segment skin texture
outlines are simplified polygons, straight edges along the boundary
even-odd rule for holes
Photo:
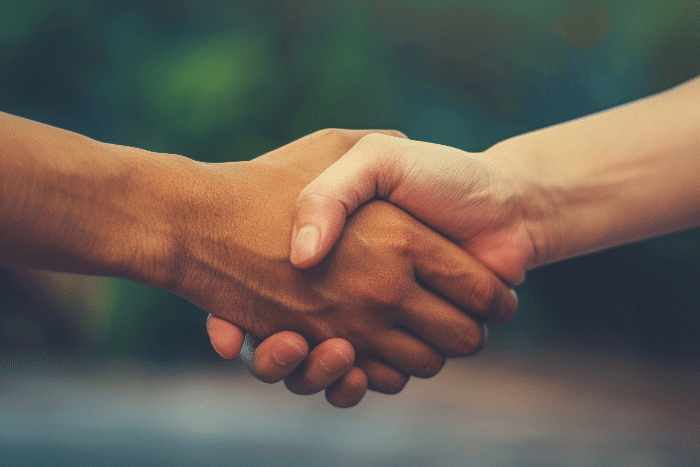
[[[313,267],[330,251],[345,222],[345,217],[367,200],[380,197],[402,208],[460,245],[510,285],[523,282],[527,269],[618,245],[697,226],[700,222],[700,192],[697,188],[700,171],[700,79],[696,78],[669,91],[610,110],[505,140],[482,153],[469,153],[444,146],[379,135],[369,135],[300,192],[296,207],[290,260],[299,268]],[[320,231],[319,245],[314,245],[313,236],[298,233],[313,226]]]
[[[375,197],[383,198],[409,212],[444,234],[462,248],[475,256],[511,285],[524,281],[524,269],[533,261],[534,251],[523,217],[525,207],[513,184],[505,178],[499,168],[482,155],[472,154],[445,146],[376,134],[369,135],[301,192],[296,205],[296,214],[292,246],[296,247],[306,239],[297,235],[298,230],[309,225],[318,225],[322,235],[322,245],[318,253],[305,259],[294,251],[290,260],[299,268],[311,267],[332,247],[334,238],[342,230],[346,213],[350,213],[363,203]],[[509,317],[495,321],[502,325]]]
[[[444,202],[445,198],[444,193],[464,194],[465,188],[446,185],[434,185],[434,180],[454,180],[453,174],[456,168],[458,174],[470,166],[464,164],[463,152],[450,148],[444,148],[453,151],[453,158],[446,160],[433,159],[430,152],[426,153],[424,147],[418,147],[413,152],[415,161],[425,160],[430,161],[429,170],[417,170],[417,180],[412,180],[409,186],[426,186],[431,188],[430,194],[432,198],[425,196],[425,190],[416,198],[418,202],[429,200],[436,200],[433,204],[427,202],[422,208],[433,215],[443,212],[443,225],[454,219],[452,211],[442,212],[451,205]],[[420,143],[406,140],[399,135],[372,133],[361,138],[340,161],[349,160],[358,154],[365,154],[369,160],[385,160],[390,155],[401,155],[405,158],[406,154],[397,149],[399,144],[405,144],[406,149]],[[308,392],[297,389],[299,384],[289,384],[289,381],[303,379],[306,385],[317,390],[326,386],[331,379],[320,377],[321,372],[308,372],[316,365],[304,365],[284,381],[292,391],[302,394]],[[282,368],[268,359],[259,359],[257,366],[249,362],[247,366],[259,379],[278,382],[290,367]],[[510,319],[517,305],[517,298],[509,291],[507,300],[510,305],[506,308],[491,307],[481,318],[496,324],[503,324]],[[215,349],[226,346],[227,332],[223,330],[225,325],[221,324],[215,333],[210,330],[210,336]],[[475,295],[479,296],[479,285],[465,276],[461,283],[455,282],[456,288],[448,292],[454,295],[466,290],[468,291],[476,285]],[[327,398],[332,398],[333,391],[343,392],[343,399],[354,399],[354,388],[346,388],[341,384],[326,391]],[[490,218],[493,207],[498,207],[498,203],[480,205],[480,214]],[[503,241],[499,241],[488,247],[497,254],[504,251]],[[341,180],[334,180],[333,183],[340,187],[357,187],[351,181]],[[316,212],[327,215],[332,212],[333,207],[327,210],[327,204],[316,208]],[[340,163],[335,163],[336,173],[341,174],[348,173]],[[455,259],[464,253],[455,249]],[[249,349],[244,355],[252,356],[253,349]],[[236,328],[230,328],[227,333],[237,333]],[[473,173],[479,174],[486,169],[480,168],[481,172],[474,169]],[[466,223],[473,222],[473,218],[465,218]],[[505,242],[509,240],[505,237],[508,233],[507,229],[504,233]],[[517,283],[520,278],[516,278],[511,281]],[[446,264],[450,264],[451,260],[446,258]],[[319,178],[310,187],[319,182]],[[486,283],[483,289],[489,289]],[[250,346],[255,341],[249,340]],[[504,296],[506,290],[501,289]],[[434,337],[439,340],[439,334]],[[388,201],[395,202],[394,198]],[[407,193],[411,193],[410,188]]]
[[[330,339],[321,343],[309,353],[307,341],[300,335],[290,331],[284,331],[276,334],[262,342],[248,335],[243,343],[244,332],[236,326],[222,319],[209,315],[207,322],[207,328],[213,347],[223,358],[230,359],[239,356],[245,367],[259,380],[268,383],[275,383],[283,380],[290,391],[304,395],[312,394],[325,390],[326,399],[333,405],[340,408],[351,407],[359,403],[366,393],[368,384],[366,375],[358,367],[351,367],[354,360],[354,349],[350,343],[343,339]],[[336,358],[342,365],[332,367],[320,362],[328,350],[332,353],[325,358]],[[344,357],[338,357],[337,352],[341,353]]]
[[[482,321],[511,315],[516,305],[508,290],[490,271],[450,242],[405,213],[383,202],[370,203],[351,217],[337,247],[319,267],[301,271],[288,262],[294,201],[303,187],[370,132],[331,130],[317,132],[247,163],[203,164],[178,156],[101,143],[67,131],[0,113],[0,264],[119,277],[175,293],[214,315],[264,341],[251,358],[255,367],[287,367],[277,375],[259,371],[258,375],[272,381],[298,363],[308,349],[296,336],[302,336],[314,351],[285,382],[294,392],[311,393],[335,379],[328,400],[340,406],[354,405],[366,387],[391,394],[401,390],[410,375],[430,377],[440,370],[446,356],[462,356],[477,352],[483,343]],[[235,356],[242,344],[237,333],[216,348],[224,355]],[[209,323],[210,330],[220,329],[214,321]]]
[[[669,91],[600,113],[505,140],[482,153],[469,153],[440,145],[411,141],[381,134],[369,134],[305,188],[297,199],[290,260],[299,268],[313,267],[330,251],[343,228],[346,217],[361,204],[376,197],[390,201],[447,236],[484,263],[509,284],[519,284],[531,268],[621,244],[697,226],[700,221],[700,191],[696,190],[700,172],[700,79],[696,78]],[[313,236],[298,234],[299,229],[313,225],[319,229],[320,245],[312,245]],[[214,342],[224,335],[211,335]]]
[[[263,338],[284,330],[293,331],[305,336],[311,347],[331,338],[343,338],[354,344],[356,365],[367,374],[370,389],[394,394],[404,386],[408,375],[427,377],[434,375],[444,363],[444,356],[462,356],[472,354],[481,347],[483,340],[482,320],[512,314],[517,303],[508,290],[494,275],[455,246],[408,215],[384,203],[374,203],[359,211],[331,256],[317,268],[299,272],[289,262],[289,232],[294,201],[302,187],[367,133],[332,130],[315,134],[247,163],[210,165],[204,168],[202,179],[192,181],[197,188],[192,212],[205,214],[203,219],[189,219],[188,242],[182,249],[193,257],[178,261],[193,267],[181,272],[174,291],[216,316],[244,328],[254,337]],[[222,193],[222,187],[232,187],[241,195]],[[241,200],[235,206],[222,200],[229,197]],[[226,219],[237,219],[237,225],[228,229]],[[436,296],[433,290],[445,295],[446,299]],[[202,294],[204,290],[218,292]]]

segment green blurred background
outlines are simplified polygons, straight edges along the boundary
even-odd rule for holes
[[[454,146],[467,151],[481,151],[504,138],[595,112],[664,90],[700,74],[700,2],[660,0],[426,1],[193,1],[101,1],[1,0],[0,5],[0,110],[107,141],[212,162],[248,160],[321,128],[395,128],[411,138]],[[490,347],[526,354],[541,346],[572,349],[583,354],[593,349],[698,369],[700,352],[700,231],[690,231],[569,261],[531,272],[525,285],[518,289],[521,305],[513,322],[490,332]],[[120,280],[7,269],[0,269],[0,350],[6,355],[52,354],[112,360],[125,358],[170,365],[219,361],[207,342],[203,312],[177,297]]]
[[[0,3],[0,109],[106,141],[213,162],[250,159],[321,128],[396,128],[414,138],[479,152],[504,138],[607,108],[669,88],[700,73],[700,3],[667,1],[467,1],[366,1],[362,2],[264,1],[122,1],[118,2],[26,0]],[[690,232],[566,262],[531,273],[526,285],[519,290],[522,304],[513,323],[492,332],[493,345],[549,340],[597,345],[620,345],[655,354],[689,355],[700,347],[700,235]],[[93,280],[90,291],[63,283],[49,298],[65,316],[25,313],[23,298],[11,281],[16,271],[3,271],[0,348],[43,348],[160,358],[212,358],[202,324],[204,316],[176,297],[116,280]],[[79,307],[84,320],[71,318]]]

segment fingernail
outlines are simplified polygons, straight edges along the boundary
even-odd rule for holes
[[[324,352],[319,360],[319,364],[323,369],[329,373],[332,373],[350,364],[350,362],[346,355],[337,349],[333,348]]]
[[[518,302],[518,298],[517,294],[515,290],[511,289],[510,291],[515,300],[516,305],[517,307]]]
[[[303,356],[304,352],[297,344],[290,340],[284,339],[283,341],[274,345],[271,352],[273,357],[278,364],[285,366],[299,359]]]
[[[291,260],[293,264],[299,264],[313,257],[320,247],[320,231],[315,225],[306,225],[298,230],[292,250]]]

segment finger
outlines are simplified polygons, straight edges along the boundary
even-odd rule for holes
[[[295,218],[292,231],[290,259],[294,266],[304,269],[314,266],[325,257],[337,240],[348,216],[362,203],[371,199],[378,195],[388,196],[400,177],[398,162],[390,148],[390,141],[387,136],[396,135],[396,132],[374,132],[364,137],[345,154],[302,190],[297,199],[295,207]]]
[[[441,353],[449,357],[463,357],[471,355],[481,350],[485,342],[485,330],[483,324],[447,301],[417,286],[416,292],[404,305],[404,309],[399,319],[400,324],[432,346]]]
[[[364,358],[356,362],[356,366],[364,372],[367,377],[369,390],[386,394],[396,394],[402,391],[409,379],[409,375],[396,369],[391,366],[374,359]]]
[[[414,263],[417,280],[451,301],[459,307],[488,322],[498,325],[504,324],[512,318],[517,308],[517,295],[493,273],[482,264],[456,245],[434,231],[423,226],[420,231],[419,248],[415,249]]]
[[[275,383],[287,377],[304,359],[308,353],[308,344],[302,336],[294,332],[284,331],[271,336],[260,343],[250,335],[246,335],[246,339],[241,354],[241,360],[246,368],[260,381],[268,383]]]
[[[324,341],[315,348],[301,365],[285,379],[285,385],[292,392],[302,395],[314,394],[328,387],[346,373],[351,367],[355,358],[354,349],[350,343],[343,339],[335,338]]]
[[[353,367],[340,378],[326,389],[325,395],[328,402],[332,405],[339,408],[348,408],[357,405],[362,399],[367,392],[368,384],[368,379],[364,372],[359,367]]]
[[[211,344],[215,351],[223,358],[228,359],[232,359],[239,355],[244,341],[244,331],[233,324],[209,314],[206,323],[206,328],[209,335]]]
[[[241,351],[240,350],[239,358],[244,367],[252,374],[257,377],[254,367],[254,359],[255,351],[261,342],[260,340],[247,333],[246,332],[245,336]]]
[[[445,358],[432,347],[420,339],[403,330],[395,329],[382,334],[381,339],[371,351],[373,357],[394,367],[398,370],[412,376],[424,378],[429,378],[437,374],[444,364]]]

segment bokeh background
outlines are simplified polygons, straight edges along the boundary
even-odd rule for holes
[[[327,405],[322,395],[303,397],[255,381],[234,362],[222,362],[209,346],[202,311],[175,296],[120,280],[0,268],[0,454],[0,465],[698,465],[700,453],[700,231],[689,231],[533,270],[519,292],[521,307],[511,323],[490,331],[490,346],[474,358],[451,362],[432,380],[413,380],[400,396],[369,395],[356,409],[338,410]],[[413,138],[479,152],[508,137],[598,111],[667,89],[700,74],[700,2],[679,0],[407,1],[236,0],[102,1],[0,0],[0,110],[85,134],[98,140],[214,162],[248,160],[322,128],[395,128]]]

